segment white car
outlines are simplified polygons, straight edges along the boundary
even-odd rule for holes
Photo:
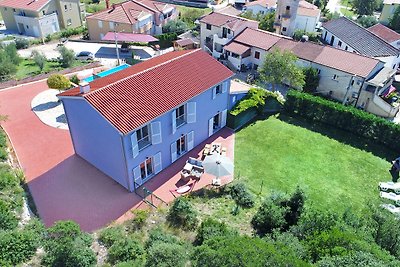
[[[393,191],[397,194],[400,194],[400,183],[388,182],[380,182],[379,184],[379,188],[380,190],[385,192],[389,191]]]
[[[388,193],[389,192],[380,192],[380,197],[383,198],[388,199],[394,201],[396,205],[400,206],[400,195],[398,195],[392,192]]]
[[[93,60],[94,58],[94,57],[93,53],[92,53],[88,51],[83,51],[79,52],[76,56],[76,59],[81,60]]]

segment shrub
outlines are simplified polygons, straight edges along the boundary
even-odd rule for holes
[[[167,219],[170,223],[171,224],[178,227],[182,227],[186,229],[192,229],[196,227],[198,221],[197,218],[197,213],[187,199],[182,197],[178,197],[180,198],[175,199],[170,209],[168,214]]]
[[[72,66],[75,60],[75,55],[73,50],[67,48],[63,46],[59,48],[60,55],[60,59],[59,60],[63,67],[67,68],[68,67]]]
[[[307,32],[303,30],[297,30],[294,32],[293,39],[297,41],[301,40],[304,35],[309,37],[309,41],[315,42],[317,42],[319,41],[319,37],[318,33],[312,32]]]
[[[19,49],[24,49],[28,48],[30,43],[29,44],[29,40],[22,38],[17,38],[15,41],[16,47],[19,51]]]
[[[163,243],[174,244],[178,244],[182,243],[177,239],[177,237],[171,234],[164,232],[161,228],[157,227],[158,228],[155,228],[150,231],[148,240],[146,241],[145,248],[147,249],[153,245],[155,243],[161,242]]]
[[[161,48],[167,48],[172,46],[172,41],[177,40],[177,38],[178,34],[174,32],[175,33],[165,33],[160,35],[154,36],[159,40],[159,44]]]
[[[187,24],[181,20],[177,19],[179,20],[172,20],[168,21],[166,25],[162,27],[163,34],[164,33],[175,33],[180,34],[186,31],[188,28]]]
[[[117,241],[109,248],[108,253],[108,260],[111,264],[115,264],[119,262],[129,261],[133,261],[137,260],[142,261],[144,258],[144,250],[141,244],[136,240],[128,237]]]
[[[78,79],[77,75],[73,75],[69,80],[71,80],[69,81],[73,83],[77,85],[80,83],[79,77]]]
[[[303,87],[303,91],[311,93],[314,92],[317,88],[319,84],[320,76],[319,78],[318,70],[314,68],[310,67],[307,67],[303,69],[304,77],[305,75],[305,84]]]
[[[60,90],[64,90],[70,88],[71,84],[70,82],[64,75],[60,74],[52,74],[47,80],[47,85],[51,88]]]
[[[5,266],[17,265],[31,258],[35,253],[38,246],[38,240],[37,236],[33,231],[27,230],[15,230],[11,231],[0,231],[0,265]]]
[[[108,248],[112,246],[116,241],[126,238],[122,228],[120,227],[109,227],[104,229],[99,233],[99,237],[98,239],[100,243],[101,243]]]
[[[353,133],[368,139],[381,143],[398,152],[400,152],[400,142],[398,142],[398,136],[400,136],[400,126],[377,116],[349,106],[345,106],[339,103],[305,93],[294,90],[290,90],[287,95],[287,99],[284,107],[287,112],[301,116],[314,121],[319,121]]]
[[[40,71],[41,72],[42,72],[44,67],[47,60],[44,54],[41,53],[36,50],[33,50],[32,53],[32,57],[36,65],[39,67]]]
[[[250,208],[254,206],[254,196],[248,189],[245,184],[241,183],[237,183],[230,186],[228,186],[227,190],[232,197],[239,206],[247,208]]]
[[[188,255],[187,248],[181,245],[177,244],[172,244],[157,242],[153,246],[149,248],[148,252],[145,267],[166,267],[185,266],[185,264],[188,259]]]
[[[0,230],[10,230],[15,228],[18,224],[18,220],[12,211],[9,205],[4,201],[0,199]]]
[[[149,211],[147,210],[134,210],[133,213],[134,213],[134,217],[131,222],[134,229],[141,229],[145,224],[149,216]]]
[[[225,237],[230,236],[238,234],[227,227],[225,223],[219,222],[210,218],[209,218],[205,220],[201,223],[201,224],[197,231],[196,239],[196,243],[200,245],[204,243],[206,241],[219,236]]]

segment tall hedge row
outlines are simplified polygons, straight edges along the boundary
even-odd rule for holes
[[[381,143],[398,152],[400,152],[400,144],[399,140],[400,134],[400,125],[391,122],[385,119],[350,106],[346,106],[332,101],[295,90],[290,90],[287,95],[287,99],[285,103],[284,108],[287,112],[299,115],[308,119],[325,123],[348,131],[371,140]]]

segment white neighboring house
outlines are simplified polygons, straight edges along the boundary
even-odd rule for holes
[[[400,34],[396,32],[382,24],[379,23],[375,25],[370,27],[371,28],[367,28],[367,30],[373,33],[392,45],[394,47],[398,49],[400,49]]]
[[[211,54],[218,59],[222,56],[223,46],[229,42],[237,35],[247,28],[251,28],[258,29],[258,22],[239,17],[213,12],[203,17],[200,21],[200,47],[207,52]]]
[[[306,1],[300,1],[299,6],[297,10],[297,15],[295,21],[295,30],[303,30],[307,32],[316,32],[316,28],[320,19],[320,16],[321,12],[318,8],[318,7]]]
[[[345,17],[340,17],[340,18],[329,21],[322,25],[322,35],[321,37],[323,41],[333,47],[363,55],[368,57],[372,57],[382,61],[385,63],[385,67],[395,69],[399,68],[400,59],[399,55],[400,51],[389,43],[374,33],[368,30],[360,25]]]
[[[262,14],[262,15],[275,11],[277,6],[276,1],[277,0],[258,0],[256,1],[248,2],[244,5],[243,9],[244,13],[246,11],[251,11],[254,15],[258,14]]]

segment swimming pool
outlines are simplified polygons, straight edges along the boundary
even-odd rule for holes
[[[95,75],[97,79],[99,77],[104,77],[122,70],[127,68],[131,66],[132,65],[126,64],[122,64],[122,65],[112,68],[108,70],[104,71],[92,76],[88,77],[82,80],[87,82],[91,82],[95,79]]]

